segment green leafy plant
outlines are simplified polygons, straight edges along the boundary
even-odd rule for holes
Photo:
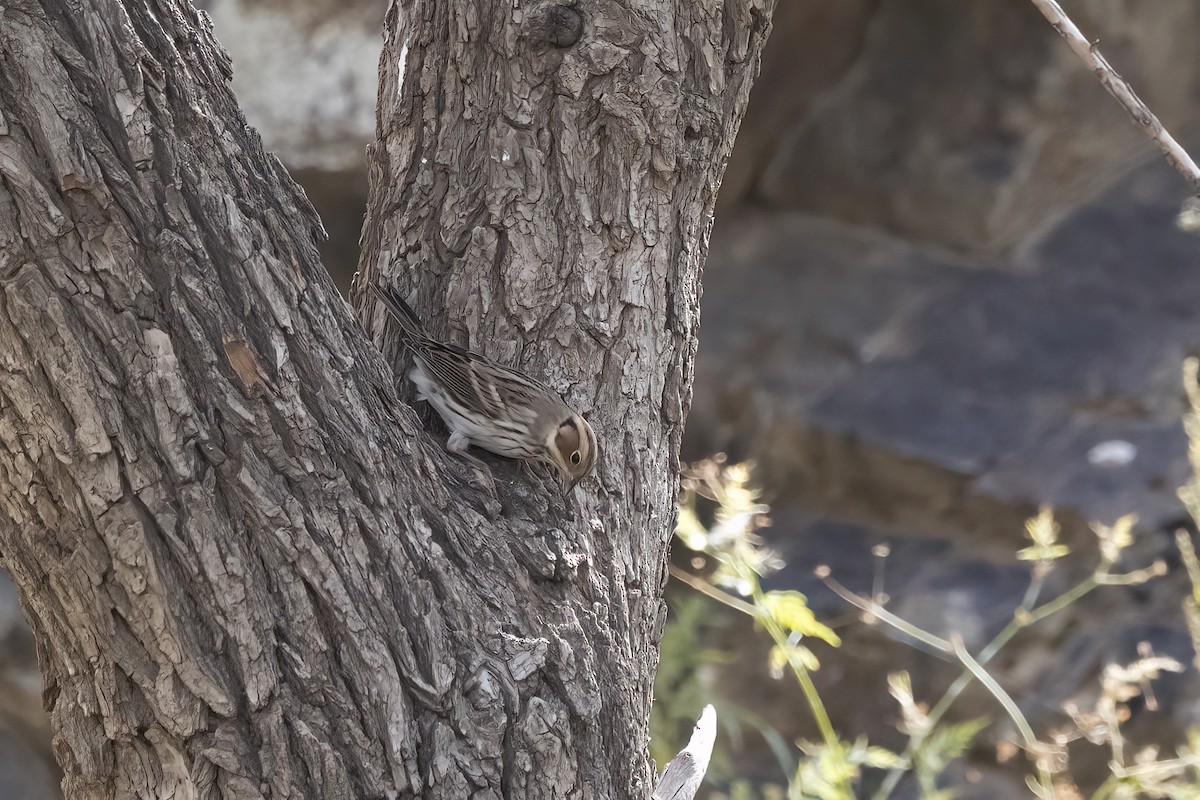
[[[1134,697],[1154,703],[1148,687],[1162,672],[1179,671],[1183,665],[1146,650],[1131,664],[1109,666],[1101,677],[1101,690],[1093,709],[1068,708],[1073,727],[1038,737],[1016,703],[986,667],[1019,632],[1065,610],[1098,588],[1138,585],[1165,573],[1163,562],[1123,573],[1114,569],[1134,538],[1135,517],[1123,517],[1111,525],[1095,525],[1097,561],[1090,575],[1053,598],[1042,600],[1047,578],[1071,551],[1050,508],[1044,508],[1025,525],[1029,544],[1015,556],[1031,564],[1031,582],[1010,622],[977,653],[968,652],[960,637],[941,638],[891,613],[880,599],[848,592],[823,566],[816,573],[835,593],[870,617],[959,662],[962,673],[930,708],[915,699],[907,673],[889,675],[889,690],[898,703],[906,745],[900,753],[870,745],[865,739],[843,740],[835,730],[811,677],[821,664],[808,645],[815,640],[837,647],[840,637],[813,614],[803,594],[793,591],[763,591],[760,578],[781,565],[778,555],[765,546],[757,532],[768,523],[767,511],[752,486],[752,465],[728,464],[716,457],[685,470],[677,536],[687,547],[704,555],[712,569],[700,575],[672,566],[672,575],[700,593],[750,617],[773,641],[768,660],[775,677],[790,676],[800,689],[820,733],[818,742],[798,741],[786,792],[788,800],[851,800],[860,794],[864,769],[885,772],[872,800],[891,798],[904,775],[912,775],[924,800],[951,800],[953,791],[940,785],[949,764],[967,752],[989,720],[982,718],[950,723],[945,716],[959,696],[974,681],[990,692],[1017,732],[1015,749],[1024,751],[1034,767],[1028,786],[1035,797],[1065,800],[1082,797],[1070,776],[1066,744],[1079,737],[1109,747],[1112,774],[1095,796],[1099,800],[1142,797],[1198,798],[1197,771],[1200,767],[1200,733],[1195,733],[1173,758],[1162,758],[1152,749],[1129,754],[1119,728]],[[1194,589],[1183,602],[1193,639],[1200,643],[1200,562],[1186,533],[1177,540]],[[1200,390],[1190,392],[1194,408],[1188,419],[1194,465],[1200,470]],[[1199,508],[1200,484],[1194,481],[1181,492],[1193,513]],[[729,797],[751,797],[749,785],[735,783]],[[702,522],[701,501],[711,506],[711,523]]]
[[[861,742],[849,743],[839,740],[811,678],[820,663],[806,643],[815,639],[836,647],[841,641],[835,632],[815,618],[804,595],[795,591],[763,591],[760,578],[783,564],[775,553],[765,546],[756,532],[767,524],[767,507],[759,502],[759,494],[751,486],[752,467],[748,464],[726,465],[720,457],[693,464],[683,474],[677,537],[692,550],[706,555],[716,568],[703,578],[672,566],[671,575],[705,595],[752,618],[774,642],[769,655],[772,672],[780,677],[789,673],[803,693],[821,735],[820,743],[799,743],[803,755],[789,781],[788,799],[815,798],[822,800],[851,800],[863,767],[890,764],[895,755]],[[700,499],[714,505],[712,524],[704,525],[696,507]]]

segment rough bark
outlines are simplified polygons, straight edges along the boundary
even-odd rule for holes
[[[56,746],[68,798],[459,797],[647,798],[653,781],[645,743],[680,431],[689,400],[700,277],[715,194],[768,29],[771,0],[583,2],[573,6],[488,0],[395,2],[389,12],[363,273],[403,284],[435,329],[549,380],[586,412],[602,440],[602,461],[569,502],[503,460],[489,459],[497,490],[483,489],[395,393],[394,376],[321,270],[313,244],[318,223],[305,198],[245,124],[228,89],[229,65],[200,13],[171,0],[0,0],[0,545],[38,639]],[[380,313],[363,309],[380,344],[391,351]]]

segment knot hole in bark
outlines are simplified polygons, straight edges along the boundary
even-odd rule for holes
[[[570,2],[548,2],[533,10],[527,20],[525,32],[529,37],[557,48],[568,48],[577,43],[582,36],[584,19],[582,13]]]

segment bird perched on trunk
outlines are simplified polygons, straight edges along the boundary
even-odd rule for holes
[[[588,422],[549,387],[513,369],[503,367],[478,354],[429,338],[419,319],[394,288],[371,283],[371,289],[400,324],[403,344],[412,352],[415,367],[407,374],[418,389],[419,398],[432,404],[450,430],[447,449],[464,455],[470,443],[507,458],[550,463],[574,486],[592,470],[597,453],[596,435]]]

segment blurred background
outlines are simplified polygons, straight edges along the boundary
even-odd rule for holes
[[[1185,667],[1122,707],[1129,753],[1152,743],[1168,756],[1200,719],[1200,686],[1181,602],[1192,590],[1174,541],[1177,528],[1193,529],[1175,492],[1189,477],[1181,363],[1200,349],[1200,240],[1175,226],[1187,184],[1169,168],[1031,5],[1018,0],[783,0],[724,185],[705,278],[697,382],[683,456],[690,461],[723,451],[732,462],[750,459],[773,524],[759,532],[786,565],[763,578],[763,588],[801,590],[816,616],[840,635],[842,646],[811,645],[822,666],[812,674],[838,734],[900,750],[907,740],[886,676],[907,669],[918,702],[934,703],[960,668],[919,648],[885,625],[871,624],[813,574],[819,564],[853,592],[888,595],[887,608],[940,637],[957,631],[975,652],[1011,620],[1032,579],[1023,524],[1043,505],[1053,506],[1070,554],[1046,577],[1046,598],[1090,575],[1098,554],[1089,523],[1139,515],[1121,569],[1164,563],[1165,574],[1135,587],[1104,587],[1012,641],[989,667],[1039,734],[1072,727],[1063,705],[1095,706],[1105,665],[1133,661],[1146,646]],[[344,289],[353,271],[366,193],[364,148],[372,138],[383,3],[372,0],[200,0],[233,58],[234,86],[248,119],[306,189],[329,231],[325,261]],[[655,753],[672,753],[685,742],[702,703],[715,702],[722,724],[707,797],[783,798],[800,755],[795,743],[818,735],[796,681],[772,676],[769,639],[745,617],[675,582],[668,596],[673,611],[656,698]],[[1066,8],[1185,146],[1200,144],[1200,6],[1193,0],[1076,0]],[[0,588],[0,799],[58,797],[33,647],[10,586]],[[989,695],[968,689],[947,719],[993,721],[942,770],[938,783],[965,798],[1027,798],[1028,761],[1011,753],[1012,725]],[[1107,779],[1110,748],[1070,736],[1071,775],[1085,794]],[[705,571],[702,555],[676,553],[679,569]],[[934,797],[907,778],[892,797]]]

